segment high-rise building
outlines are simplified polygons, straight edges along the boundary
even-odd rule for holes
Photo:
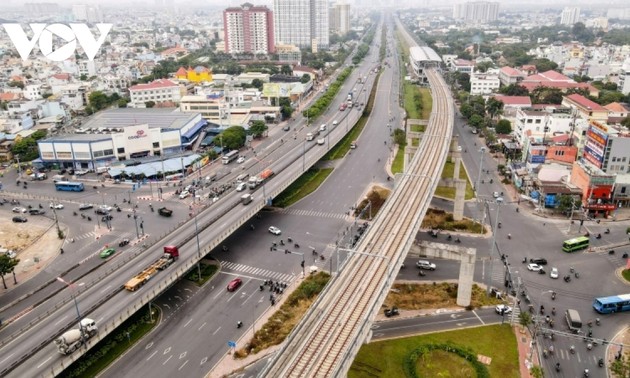
[[[26,3],[25,8],[27,13],[32,16],[48,15],[59,12],[59,8],[58,4],[54,3]]]
[[[350,29],[350,4],[340,2],[333,5],[330,9],[330,27],[331,31],[336,32],[340,34],[346,34]]]
[[[565,7],[562,12],[561,17],[560,24],[563,25],[573,25],[579,21],[580,15],[580,8],[578,7]]]
[[[299,47],[311,47],[315,50],[322,48],[326,49],[329,45],[329,23],[328,0],[274,0],[273,7],[274,35],[275,39],[278,43],[295,45]]]
[[[102,12],[100,6],[96,5],[74,4],[72,7],[72,13],[75,21],[85,21],[89,23],[98,23],[103,22],[103,17]]]
[[[461,19],[465,21],[478,22],[485,22],[494,21],[498,18],[499,4],[498,2],[479,1],[475,2],[471,2],[455,4],[453,11],[453,18],[457,19]]]
[[[249,3],[245,3],[240,7],[235,7],[227,8],[223,13],[225,52],[230,54],[247,52],[254,53],[273,53],[275,50],[273,20],[272,11],[265,6],[255,6]]]

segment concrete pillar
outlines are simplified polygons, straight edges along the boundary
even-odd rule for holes
[[[452,138],[451,142],[450,151],[451,158],[454,163],[454,170],[453,179],[459,179],[459,174],[461,162],[461,152],[459,151],[458,136],[459,135],[454,135]]]
[[[457,305],[465,307],[471,304],[471,294],[474,274],[475,260],[476,253],[474,249],[468,248],[460,257],[460,272],[458,282]]]
[[[455,197],[453,211],[453,216],[454,220],[462,220],[464,215],[465,194],[466,188],[466,180],[456,179],[455,182]]]

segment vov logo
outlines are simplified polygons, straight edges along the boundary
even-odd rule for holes
[[[97,41],[86,24],[81,24],[45,24],[35,23],[29,24],[33,33],[33,37],[29,40],[24,30],[20,24],[14,23],[2,24],[22,59],[27,60],[36,43],[39,42],[39,47],[43,55],[50,60],[60,62],[72,57],[76,49],[77,39],[87,56],[88,60],[92,61],[105,40],[112,27],[112,24],[95,24],[100,33]],[[53,51],[53,35],[67,42]]]

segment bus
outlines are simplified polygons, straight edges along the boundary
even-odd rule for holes
[[[222,159],[223,164],[227,165],[228,164],[233,161],[237,159],[238,157],[239,152],[236,150],[232,150],[223,156]]]
[[[626,311],[630,310],[630,294],[622,294],[620,295],[612,296],[596,298],[593,303],[593,307],[598,313],[605,314]]]
[[[583,236],[575,238],[564,241],[562,248],[563,252],[573,252],[578,250],[585,249],[589,247],[589,241],[590,243],[589,237]]]
[[[83,191],[84,189],[84,184],[80,182],[59,181],[55,183],[56,190],[61,191]]]

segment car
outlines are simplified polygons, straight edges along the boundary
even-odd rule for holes
[[[436,264],[430,262],[425,260],[419,260],[416,264],[417,267],[422,269],[429,270],[436,270]]]
[[[100,208],[98,209],[104,210],[108,212],[112,211],[114,209],[110,206],[106,205],[102,205],[98,207]]]
[[[325,139],[323,138],[321,138],[317,140],[317,144],[320,145],[324,145],[325,143]]]
[[[45,213],[45,211],[40,209],[30,209],[29,212],[29,214],[34,215],[44,215]]]
[[[239,164],[241,164],[245,162],[245,158],[242,156],[241,156],[235,161]]]
[[[116,250],[113,248],[107,248],[100,252],[99,256],[102,258],[106,258],[116,253]]]
[[[290,131],[290,125],[286,124],[288,125],[283,126],[282,130],[285,131]]]
[[[547,265],[548,262],[547,261],[545,258],[532,258],[531,260],[530,258],[530,263],[532,263],[540,265]]]
[[[542,266],[539,265],[534,263],[530,263],[529,265],[528,263],[527,269],[530,271],[537,272],[543,269]]]
[[[499,192],[495,191],[493,193],[493,198],[495,198],[495,199],[499,197],[500,197],[500,196]]]
[[[85,175],[89,173],[89,171],[85,170],[78,170],[80,171],[75,171],[75,175],[80,176]]]
[[[85,203],[79,206],[79,210],[83,210],[92,209],[94,205]]]
[[[182,191],[179,196],[180,199],[184,199],[190,196],[191,194],[190,192],[186,191]]]
[[[241,191],[245,190],[247,186],[247,183],[243,182],[239,183],[236,187],[236,191],[240,192]]]
[[[15,213],[26,213],[28,210],[26,208],[20,207],[14,207],[13,209],[12,207],[12,212]]]
[[[64,205],[59,203],[56,204],[51,202],[49,205],[50,208],[53,209],[63,209],[64,207]]]
[[[550,277],[554,279],[557,279],[559,277],[559,273],[557,268],[553,267],[550,273]]]
[[[27,218],[26,218],[22,216],[16,216],[12,218],[12,221],[16,223],[23,223],[27,222]]]
[[[306,134],[306,139],[307,141],[311,141],[315,138],[314,137],[313,133],[310,133],[310,132]]]
[[[319,129],[320,132],[326,131],[326,124],[322,124]]]
[[[269,230],[269,232],[275,235],[279,235],[281,234],[281,230],[278,228],[274,226],[270,226],[268,230]]]
[[[356,149],[357,147],[357,141],[353,141],[350,145],[351,150],[352,149]]]
[[[238,287],[240,287],[242,283],[242,280],[239,278],[235,278],[228,283],[227,287],[227,291],[232,292],[238,289]]]
[[[506,314],[506,315],[511,313],[512,311],[512,307],[502,304],[500,304],[495,307],[495,312],[500,315]]]
[[[96,214],[101,215],[108,215],[109,213],[110,212],[103,208],[97,208],[95,211]]]
[[[338,121],[336,120],[335,119],[332,123],[333,127],[334,126],[338,125]]]

